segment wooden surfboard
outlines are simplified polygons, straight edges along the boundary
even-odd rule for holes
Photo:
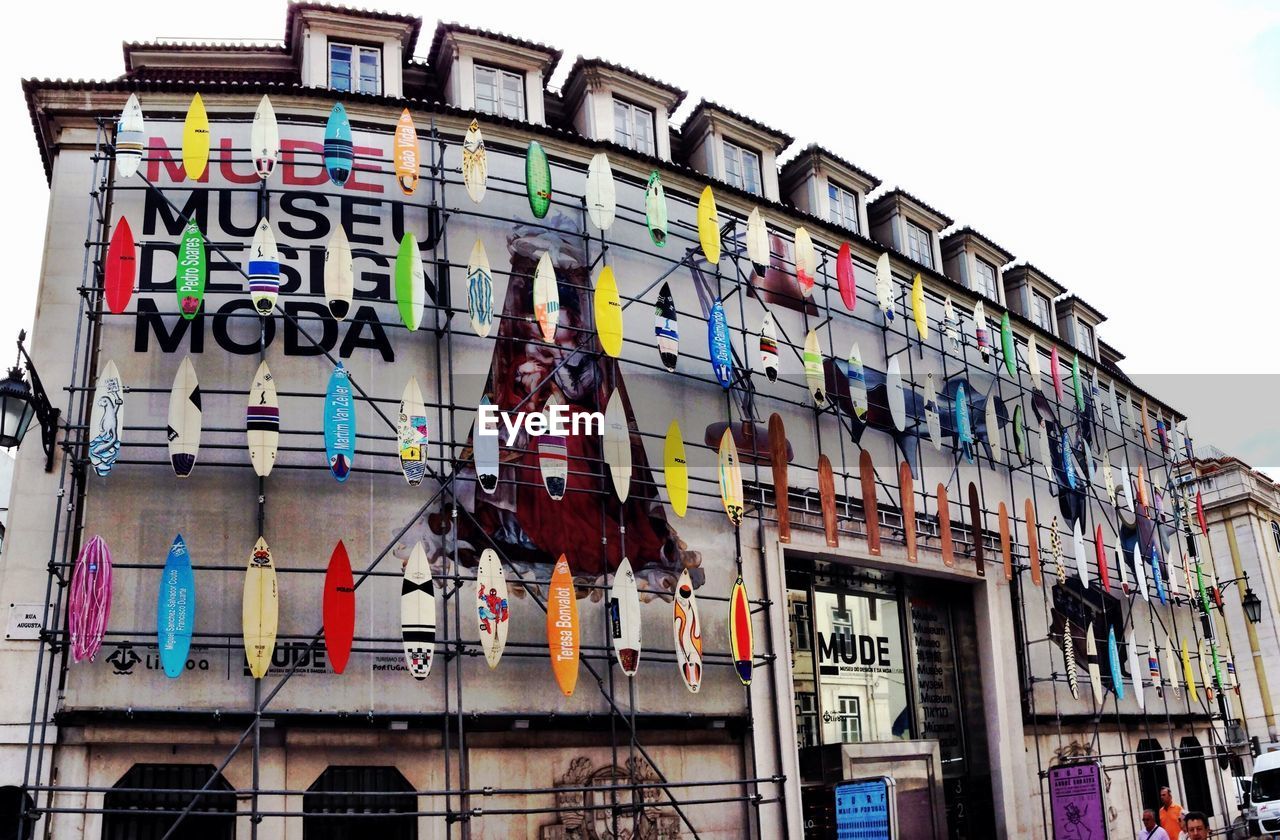
[[[408,108],[402,110],[396,126],[393,142],[393,158],[396,181],[403,194],[412,195],[416,189],[419,178],[419,147],[415,124]]]
[[[602,231],[608,230],[614,222],[616,211],[616,192],[613,174],[607,155],[602,151],[592,157],[588,169],[585,193],[588,216],[596,227]]]
[[[973,537],[973,549],[977,574],[981,577],[985,577],[985,531],[978,491],[975,483],[970,482],[968,486],[968,495],[971,530]]]
[[[850,312],[855,311],[857,302],[856,287],[856,280],[851,253],[851,245],[847,242],[843,242],[838,252],[836,266],[837,282],[842,301],[846,309]]]
[[[472,443],[472,454],[478,483],[485,494],[492,494],[496,489],[499,480],[500,446],[498,434],[481,434],[477,413],[477,422],[473,428]],[[480,401],[480,410],[492,404],[486,394]]]
[[[356,424],[355,407],[348,374],[340,361],[330,376],[326,395],[324,421],[324,435],[328,462],[332,474],[340,482],[345,482],[350,472],[354,460],[356,437]]]
[[[664,480],[667,490],[669,503],[674,513],[680,517],[684,517],[687,511],[688,491],[688,468],[684,443],[678,421],[673,419],[668,428],[664,442]]]
[[[181,151],[183,168],[187,179],[198,182],[205,173],[209,159],[210,147],[210,129],[207,113],[201,96],[197,92],[191,101],[185,118]]]
[[[1028,496],[1026,503],[1027,531],[1027,563],[1031,568],[1031,582],[1037,586],[1040,586],[1040,523],[1036,521],[1036,506]]]
[[[615,574],[609,597],[608,610],[610,641],[621,669],[626,676],[634,677],[637,673],[641,650],[641,624],[639,595],[631,565],[624,555]]]
[[[644,199],[646,218],[646,225],[653,244],[659,247],[665,247],[668,231],[668,212],[664,189],[661,182],[660,173],[655,170],[650,174],[646,187]]]
[[[796,277],[802,296],[807,299],[812,296],[816,280],[817,266],[817,255],[810,235],[804,227],[800,226],[796,230],[794,235],[795,263]]]
[[[665,281],[660,288],[655,307],[655,335],[661,362],[668,371],[675,372],[678,356],[679,336],[677,314],[669,285]]]
[[[537,438],[537,446],[539,466],[544,485],[551,498],[558,501],[563,498],[567,487],[568,466],[567,443],[565,437],[560,435],[544,434]],[[563,405],[564,401],[558,392],[552,394],[547,400],[544,406],[544,411],[551,415],[559,405]]]
[[[280,286],[280,265],[278,248],[268,219],[264,216],[258,224],[250,248],[246,269],[251,297],[255,310],[262,316],[269,316],[275,306]]]
[[[532,213],[536,218],[541,219],[545,217],[550,207],[553,193],[551,174],[545,151],[537,141],[530,141],[527,148],[525,174],[527,195]]]
[[[105,477],[110,473],[120,454],[124,424],[124,387],[117,368],[112,360],[107,360],[100,372],[96,383],[88,433],[90,437],[88,448],[88,457],[97,475]]]
[[[276,460],[279,437],[280,413],[277,391],[273,377],[265,361],[262,361],[255,373],[246,408],[246,430],[250,460],[257,476],[268,477]]]
[[[131,93],[123,109],[116,126],[115,145],[115,156],[116,178],[126,179],[135,175],[142,159],[145,142],[145,123],[143,113],[136,95]]]
[[[748,217],[746,236],[746,245],[748,258],[752,264],[756,276],[763,277],[769,265],[769,245],[767,228],[758,207],[754,207]]]
[[[744,686],[751,684],[754,660],[753,655],[753,636],[749,601],[743,579],[740,574],[734,585],[730,599],[729,622],[731,654],[738,677]]]
[[[831,463],[828,457],[824,454],[818,457],[818,484],[826,543],[828,547],[838,547],[839,542],[834,480]]]
[[[918,563],[917,537],[914,498],[914,486],[909,463],[905,460],[899,463],[899,482],[900,500],[907,559],[911,563]]]
[[[401,239],[395,264],[395,293],[397,306],[402,322],[410,332],[417,331],[423,318],[425,302],[425,275],[420,250],[415,236],[407,231]]]
[[[429,561],[421,543],[416,542],[404,567],[400,600],[402,640],[406,664],[412,676],[417,680],[425,680],[432,668],[437,629],[437,610],[434,582]]]
[[[493,549],[486,549],[482,552],[477,568],[476,595],[476,611],[480,644],[490,670],[496,668],[504,651],[510,623],[510,604],[505,573],[500,559]]]
[[[879,256],[876,266],[875,288],[879,308],[886,323],[892,322],[894,316],[893,283],[889,256],[887,252]]]
[[[1012,544],[1008,511],[1005,504],[1002,500],[998,507],[998,516],[1001,552],[1003,562],[1006,581],[1013,581]]]
[[[630,432],[620,390],[615,388],[607,404],[604,416],[602,447],[605,462],[610,471],[614,491],[620,501],[625,503],[628,497],[632,474],[632,456]]]
[[[945,485],[940,483],[937,487],[937,516],[939,528],[939,539],[943,562],[948,567],[954,567],[954,546],[952,540],[948,500]]]
[[[331,110],[326,126],[323,143],[323,158],[326,171],[331,182],[336,185],[341,186],[345,184],[353,168],[354,158],[354,149],[350,124],[346,111],[342,103],[336,103]]]
[[[194,319],[199,311],[204,297],[207,274],[207,262],[204,238],[193,216],[184,228],[179,249],[175,282],[175,286],[179,310],[183,318],[189,320]]]
[[[462,145],[462,160],[461,169],[465,189],[472,201],[480,204],[485,196],[487,181],[487,156],[483,136],[477,121],[473,119],[464,137]]]
[[[349,557],[343,541],[339,540],[331,555],[326,572],[322,605],[324,642],[329,663],[335,673],[342,674],[349,660],[354,636],[355,620],[355,586]]]
[[[195,624],[197,602],[194,575],[188,549],[182,536],[178,533],[169,551],[162,573],[157,602],[158,649],[162,667],[168,678],[179,678],[185,670]]]
[[[534,313],[543,341],[549,343],[554,343],[559,323],[560,309],[558,282],[549,250],[541,255],[535,271],[533,287],[533,303]]]
[[[487,337],[490,331],[493,319],[494,292],[492,275],[486,251],[481,239],[477,237],[470,255],[467,271],[468,283],[468,312],[473,331],[481,338]]]
[[[823,357],[815,330],[810,330],[806,337],[803,352],[803,363],[806,382],[816,407],[820,409],[825,408],[827,404],[823,366]]]
[[[623,311],[613,270],[608,265],[601,270],[594,292],[593,304],[597,335],[604,353],[613,358],[620,358],[623,342]]]
[[[402,473],[410,486],[418,486],[425,476],[427,467],[427,450],[429,438],[426,410],[416,378],[411,376],[407,382],[402,394],[397,424],[398,454]]]
[[[338,223],[326,247],[324,274],[324,292],[328,308],[334,320],[343,321],[349,313],[353,301],[354,285],[352,254],[349,242],[342,225]]]
[[[913,282],[911,297],[913,319],[915,323],[920,341],[926,341],[929,337],[929,329],[927,311],[927,303],[923,289],[923,279],[921,273],[916,273]]]
[[[702,676],[702,640],[696,595],[693,589],[688,569],[683,569],[678,580],[673,597],[673,622],[674,644],[678,670],[688,690],[693,693],[699,692]]]
[[[137,272],[137,264],[134,239],[127,218],[122,216],[118,221],[109,244],[104,270],[104,296],[109,311],[114,314],[120,314],[124,312],[133,295]]]
[[[571,571],[566,556],[561,554],[554,568],[547,591],[547,611],[546,628],[552,668],[557,684],[565,696],[572,696],[578,679],[580,651],[580,633],[576,592]]]
[[[280,142],[278,124],[274,110],[268,96],[264,95],[260,101],[255,113],[251,129],[251,152],[256,172],[261,179],[265,180],[270,177],[280,156]]]
[[[868,553],[874,556],[880,556],[881,552],[880,527],[876,494],[876,484],[874,468],[869,450],[863,449],[859,457],[859,470],[862,489],[862,500],[866,524],[868,545]]]
[[[733,438],[732,429],[727,427],[721,438],[718,453],[718,472],[721,497],[726,512],[732,524],[736,527],[741,524],[744,507],[742,478],[737,449]]]
[[[260,680],[268,671],[274,650],[277,632],[279,603],[276,572],[269,547],[263,538],[259,537],[252,552],[246,572],[243,592],[242,613],[243,638],[246,657],[252,676]]]
[[[762,322],[759,335],[759,350],[762,367],[770,383],[776,381],[778,376],[779,362],[776,330],[772,313],[766,313]]]
[[[712,188],[708,185],[703,190],[700,197],[697,213],[697,225],[700,245],[707,261],[713,265],[717,265],[720,259],[721,251],[721,241],[719,228],[718,213]]]
[[[186,478],[190,473],[198,457],[202,428],[202,400],[200,388],[190,356],[185,356],[176,373],[170,395],[166,432],[170,462],[177,478]]]
[[[789,544],[791,537],[789,510],[789,488],[787,444],[784,422],[777,412],[771,414],[768,426],[772,475],[774,486],[778,536],[780,542]]]

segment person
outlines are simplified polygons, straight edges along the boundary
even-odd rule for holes
[[[1170,787],[1165,786],[1160,789],[1160,797],[1159,822],[1169,836],[1170,840],[1178,840],[1182,830],[1182,807],[1173,801]]]
[[[1155,811],[1152,809],[1145,809],[1142,813],[1142,827],[1138,832],[1138,836],[1139,840],[1170,840],[1170,837],[1163,827],[1157,824]]]
[[[1210,832],[1206,815],[1198,811],[1189,811],[1184,816],[1185,836],[1186,840],[1208,840]]]

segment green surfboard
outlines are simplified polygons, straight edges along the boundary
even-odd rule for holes
[[[526,156],[526,188],[531,209],[535,217],[540,219],[545,217],[550,207],[552,194],[551,175],[545,152],[537,141],[530,141]]]
[[[207,271],[205,240],[195,220],[191,219],[184,228],[179,249],[175,286],[179,307],[183,318],[190,320],[195,318],[201,306],[205,290]]]
[[[420,326],[423,315],[425,288],[425,277],[419,247],[413,234],[406,232],[401,241],[395,264],[395,292],[397,305],[402,321],[410,331],[416,331]]]
[[[1009,316],[1007,312],[1002,315],[1001,324],[1001,341],[1005,367],[1011,378],[1017,379],[1015,345]]]
[[[1073,354],[1072,371],[1072,380],[1075,400],[1078,411],[1083,411],[1085,407],[1085,402],[1083,384],[1079,361],[1078,354]]]

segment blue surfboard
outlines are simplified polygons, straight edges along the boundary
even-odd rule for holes
[[[323,145],[324,164],[330,179],[333,183],[340,186],[344,184],[352,171],[354,156],[351,128],[345,109],[341,103],[336,103],[333,108],[327,122]]]
[[[356,428],[355,407],[348,373],[340,362],[331,374],[326,395],[324,421],[324,432],[326,451],[331,472],[339,482],[345,482],[350,472],[355,452]]]
[[[1110,670],[1113,683],[1113,687],[1118,699],[1123,699],[1125,695],[1124,681],[1121,674],[1118,650],[1114,627],[1108,627],[1108,647]]]
[[[1159,555],[1157,546],[1153,542],[1151,552],[1151,563],[1153,576],[1155,580],[1158,596],[1162,605],[1168,603],[1167,597],[1160,568]]]
[[[159,654],[164,671],[169,678],[177,678],[184,672],[188,659],[194,625],[196,602],[195,582],[188,551],[182,536],[178,534],[170,548],[162,573],[157,602],[157,623]]]
[[[969,463],[973,463],[974,459],[973,452],[973,434],[969,418],[969,406],[966,392],[963,384],[957,386],[954,402],[954,420],[958,443],[964,456]]]
[[[1064,473],[1069,489],[1076,490],[1078,485],[1076,472],[1072,462],[1072,456],[1067,433],[1064,428],[1061,435],[1061,445]]]
[[[731,387],[733,373],[733,363],[726,317],[721,300],[716,300],[712,306],[708,320],[708,340],[710,361],[716,378],[725,390]]]

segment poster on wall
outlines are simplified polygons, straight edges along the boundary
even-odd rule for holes
[[[1100,764],[1095,763],[1060,766],[1049,770],[1049,782],[1053,835],[1056,840],[1105,840],[1107,836]]]
[[[836,785],[834,789],[837,835],[837,840],[891,840],[897,836],[892,804],[894,800],[892,793],[894,780],[888,777],[877,777],[872,779],[856,780]]]

